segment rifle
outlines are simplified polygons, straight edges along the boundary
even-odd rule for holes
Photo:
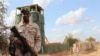
[[[15,56],[15,52],[16,48],[14,43],[10,42],[9,47],[9,52],[11,56]]]
[[[36,52],[33,50],[31,48],[28,43],[27,44],[26,38],[25,38],[19,34],[19,33],[15,26],[11,28],[11,30],[14,34],[14,36],[18,38],[23,44],[24,48],[26,52],[30,52],[31,54],[31,56],[37,56]]]

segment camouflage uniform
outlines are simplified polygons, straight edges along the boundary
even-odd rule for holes
[[[26,25],[23,23],[21,22],[17,25],[16,26],[20,34],[25,37],[27,42],[31,48],[32,50],[33,48],[35,52],[38,53],[40,49],[41,45],[40,31],[39,26],[35,23],[30,23]],[[20,49],[18,47],[15,52],[15,56],[23,56],[22,54]],[[13,42],[17,40],[17,38],[13,37],[11,37],[12,40],[13,38]],[[29,52],[28,54],[27,52],[24,56],[30,56]],[[13,36],[13,34],[11,35]]]

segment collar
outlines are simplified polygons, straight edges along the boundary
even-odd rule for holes
[[[26,25],[22,22],[21,21],[18,25],[22,26]],[[32,25],[32,22],[30,22],[25,26],[29,26]]]

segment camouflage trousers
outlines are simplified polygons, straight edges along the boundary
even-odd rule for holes
[[[22,53],[20,49],[16,48],[15,55],[16,56],[30,56],[32,55],[28,52],[24,54]]]
[[[28,52],[23,55],[23,53],[22,53],[20,48],[16,48],[15,55],[16,56],[30,56],[32,55]],[[33,48],[36,53],[37,55],[39,51],[41,46],[40,42],[38,40],[38,42],[34,44],[34,48],[32,46],[31,48],[32,50]]]

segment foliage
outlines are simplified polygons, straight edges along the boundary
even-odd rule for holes
[[[78,39],[72,37],[74,36],[72,34],[68,34],[70,35],[66,36],[63,43],[66,44],[68,44],[70,48],[71,47],[72,47],[73,44],[79,41]]]
[[[5,15],[7,11],[7,5],[6,1],[8,0],[0,0],[0,24],[3,23],[3,19],[5,18]]]
[[[6,35],[5,32],[6,34],[5,30],[6,30],[4,23],[3,25],[3,20],[5,17],[7,10],[7,6],[6,1],[8,0],[0,0],[0,51],[4,51],[3,52],[6,53],[5,51],[7,51],[8,44],[5,36]]]
[[[97,40],[93,37],[90,37],[85,40],[89,41],[95,41]]]

